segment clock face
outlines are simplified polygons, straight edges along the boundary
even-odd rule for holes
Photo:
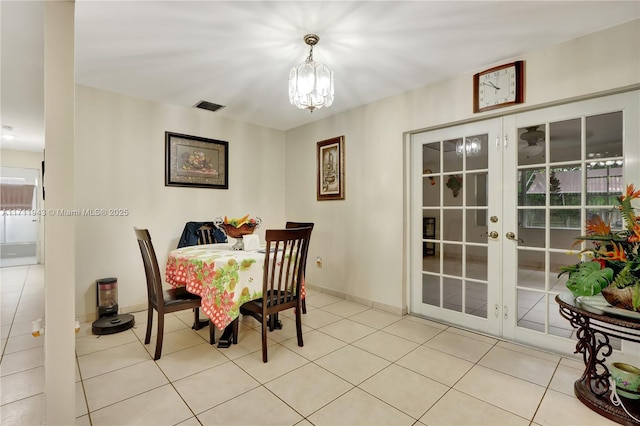
[[[478,112],[491,109],[497,108],[522,102],[522,60],[514,63],[493,68],[484,72],[479,73],[474,76],[474,112]]]
[[[515,66],[511,66],[497,71],[481,75],[479,79],[479,107],[484,108],[491,106],[515,101]]]

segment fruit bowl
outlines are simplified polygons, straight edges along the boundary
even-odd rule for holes
[[[215,218],[217,219],[213,222],[222,229],[228,237],[234,238],[238,240],[231,248],[235,250],[244,250],[243,236],[246,235],[253,234],[254,230],[261,224],[261,218],[249,218],[249,214],[243,217],[238,219],[229,219],[225,216],[224,220],[221,218]]]
[[[229,224],[221,224],[224,231],[228,237],[236,238],[240,238],[245,235],[253,234],[254,231],[258,224],[254,224],[246,223],[239,227]]]

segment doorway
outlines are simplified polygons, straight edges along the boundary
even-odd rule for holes
[[[0,183],[2,187],[2,204],[0,208],[0,267],[38,264],[38,228],[40,217],[38,213],[38,191],[40,187],[40,173],[39,169],[6,167],[0,167]]]
[[[411,135],[411,210],[410,309],[413,313],[510,340],[570,354],[575,347],[573,328],[558,312],[555,296],[566,291],[566,275],[558,277],[561,267],[578,261],[579,246],[574,248],[575,238],[584,233],[584,223],[592,214],[599,214],[617,224],[615,202],[627,183],[640,184],[638,130],[639,95],[636,91],[415,134]],[[613,347],[622,351],[622,342]]]

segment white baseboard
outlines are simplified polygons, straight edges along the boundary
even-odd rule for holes
[[[305,282],[305,285],[308,289],[356,303],[386,312],[396,315],[402,316],[407,315],[408,311],[407,307],[398,307],[390,305],[355,296],[342,292],[318,286]]]

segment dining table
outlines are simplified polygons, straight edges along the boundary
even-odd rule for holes
[[[233,250],[231,244],[225,243],[188,246],[172,250],[168,256],[165,274],[165,281],[173,287],[185,287],[188,292],[201,296],[201,309],[213,324],[223,333],[218,342],[218,347],[229,347],[234,339],[233,332],[233,322],[239,318],[241,305],[249,301],[262,297],[264,260],[266,255],[264,248],[255,250]],[[301,299],[305,297],[304,283],[301,285]]]

